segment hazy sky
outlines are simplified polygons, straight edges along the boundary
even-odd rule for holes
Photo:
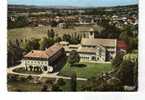
[[[47,6],[45,5],[50,5],[54,6],[52,5],[68,6],[82,6],[86,7],[95,6],[95,7],[102,6],[111,6],[124,5],[133,4],[137,4],[138,2],[138,0],[8,0],[8,4],[18,4],[33,5],[42,5]]]

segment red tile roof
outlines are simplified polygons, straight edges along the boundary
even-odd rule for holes
[[[128,47],[128,46],[124,41],[120,40],[118,40],[117,43],[117,49],[127,49]]]
[[[26,57],[37,58],[47,58],[47,59],[54,55],[56,53],[61,49],[62,49],[62,46],[59,44],[57,43],[55,44],[44,51],[40,50],[33,50],[25,55],[24,58]]]

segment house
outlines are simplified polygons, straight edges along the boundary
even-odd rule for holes
[[[48,72],[52,72],[56,69],[58,60],[62,58],[65,54],[64,50],[62,46],[59,44],[57,43],[47,49],[45,50],[33,50],[28,53],[23,57],[22,64],[25,68],[26,70],[31,71],[29,70],[34,71],[42,71],[48,73]]]

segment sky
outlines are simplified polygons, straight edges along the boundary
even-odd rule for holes
[[[92,7],[107,6],[114,6],[123,5],[138,4],[138,0],[8,0],[8,4],[17,4],[32,5],[33,5],[48,6],[46,5],[54,6],[58,6],[56,5],[61,6],[75,6],[88,7]]]

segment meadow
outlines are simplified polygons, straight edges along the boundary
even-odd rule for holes
[[[48,30],[53,29],[54,29],[55,32],[57,36],[58,36],[62,37],[64,33],[65,34],[70,34],[82,32],[90,30],[90,28],[92,28],[91,24],[90,26],[78,26],[73,28],[65,29],[57,27],[53,27],[53,28],[49,26],[45,26],[33,27],[27,27],[21,28],[9,29],[8,32],[8,40],[15,41],[13,40],[20,39],[18,40],[22,39],[26,39],[37,38],[42,38],[47,36],[47,34]],[[95,29],[96,27],[98,31],[99,29],[99,31],[103,29],[99,26],[95,26]]]

